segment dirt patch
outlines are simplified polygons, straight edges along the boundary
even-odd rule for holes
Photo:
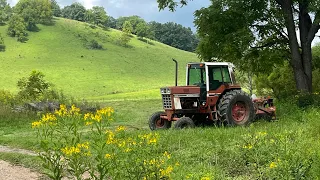
[[[35,152],[23,149],[14,148],[6,146],[4,146],[0,145],[0,152],[13,153],[18,153],[26,155],[37,156],[37,154]]]
[[[0,160],[0,170],[1,174],[0,175],[0,179],[7,180],[32,180],[39,179],[41,176],[41,174],[34,172],[30,169],[26,168],[20,166],[12,165],[10,163]]]

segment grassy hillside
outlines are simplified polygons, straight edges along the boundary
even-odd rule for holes
[[[134,37],[127,48],[117,45],[117,40],[121,32],[113,29],[107,30],[103,30],[99,28],[92,28],[88,24],[66,19],[56,19],[54,26],[47,26],[39,25],[40,32],[29,32],[29,40],[25,43],[18,43],[15,38],[5,36],[6,52],[0,54],[1,79],[0,84],[0,89],[4,89],[12,91],[16,91],[16,83],[20,77],[26,76],[33,70],[38,70],[42,72],[46,75],[46,79],[56,85],[56,89],[61,89],[67,94],[78,98],[97,99],[102,99],[130,97],[150,97],[157,96],[159,91],[158,87],[169,85],[174,85],[174,64],[171,59],[175,58],[180,62],[179,77],[180,83],[185,83],[185,63],[192,61],[199,61],[195,54],[179,50],[157,42],[150,44],[141,41]],[[85,48],[84,44],[86,40],[88,41],[95,40],[104,46],[104,50],[92,50]],[[0,34],[6,35],[6,26],[0,26]]]

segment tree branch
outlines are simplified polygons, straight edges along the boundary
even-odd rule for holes
[[[320,24],[320,11],[318,11],[315,16],[314,22],[313,22],[309,32],[308,35],[308,42],[310,42],[311,43],[314,38],[316,33],[319,31],[320,27],[319,22]]]
[[[278,4],[282,6],[283,4],[283,0],[275,0]]]

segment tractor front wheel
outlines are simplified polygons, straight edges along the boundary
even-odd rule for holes
[[[190,128],[194,128],[195,126],[195,125],[192,119],[188,117],[181,117],[175,124],[175,128],[178,129]]]
[[[157,112],[155,113],[150,117],[149,122],[149,126],[151,130],[163,129],[167,129],[171,128],[172,122],[165,119],[163,119],[159,116],[164,115],[165,115],[165,112]]]
[[[250,97],[244,92],[240,90],[234,90],[227,92],[220,100],[220,101],[218,105],[218,113],[220,116],[220,122],[225,125],[232,126],[244,126],[249,124],[253,121],[255,117],[254,106],[252,102]]]

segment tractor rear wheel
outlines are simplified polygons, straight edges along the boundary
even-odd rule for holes
[[[192,119],[188,117],[181,117],[177,122],[176,120],[175,127],[177,129],[192,128],[196,127],[195,126],[195,125]]]
[[[220,117],[220,121],[223,125],[234,126],[244,126],[249,124],[253,121],[255,117],[254,106],[252,102],[250,97],[244,92],[240,90],[234,90],[227,92],[220,100],[220,101],[218,105],[218,113]]]
[[[162,112],[157,112],[152,115],[149,120],[149,126],[151,130],[163,129],[167,129],[171,128],[172,122],[165,119],[163,119],[159,116],[164,115],[165,115],[165,112],[160,111]]]

